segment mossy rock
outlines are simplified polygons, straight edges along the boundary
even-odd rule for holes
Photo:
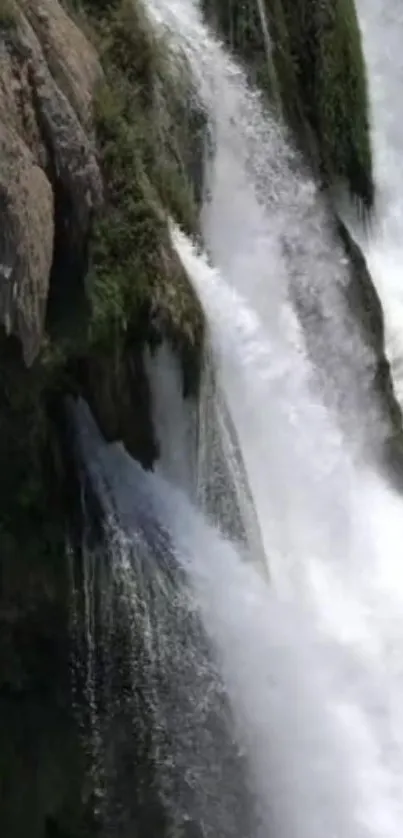
[[[326,187],[342,183],[365,211],[372,209],[374,195],[366,70],[354,0],[264,0],[268,28],[273,46],[271,55],[267,50],[258,4],[253,0],[202,0],[208,15],[217,22],[225,38],[245,61],[253,80],[267,93],[274,105],[280,108],[297,144]]]
[[[182,360],[184,393],[197,391],[204,336],[203,313],[169,237],[169,215],[196,236],[202,185],[202,154],[207,121],[194,95],[189,68],[172,69],[164,42],[153,35],[140,2],[121,1],[106,3],[67,3],[97,48],[104,72],[94,102],[93,134],[104,185],[104,205],[94,218],[86,249],[85,303],[74,285],[63,287],[58,314],[49,302],[43,344],[30,369],[26,369],[18,339],[0,334],[0,672],[0,695],[5,719],[9,718],[8,695],[22,707],[47,684],[46,705],[49,720],[55,717],[55,747],[62,755],[75,726],[64,706],[71,701],[67,676],[69,665],[68,609],[70,592],[66,558],[66,535],[77,523],[79,491],[70,474],[71,442],[61,431],[65,395],[81,395],[88,400],[106,438],[122,438],[130,452],[147,467],[151,467],[157,454],[150,412],[148,388],[142,364],[143,345],[168,340]],[[30,819],[34,838],[96,834],[84,822],[84,807],[79,798],[83,781],[79,742],[73,755],[58,758],[50,746],[40,748],[47,719],[33,705],[26,749],[38,754],[38,779],[42,789],[36,794],[36,777],[29,769],[24,776],[20,765],[30,759],[18,742],[7,780],[5,763],[0,765],[0,781],[11,801],[15,801],[19,775],[26,784],[26,818],[0,808],[0,830],[10,835],[26,834]],[[0,746],[8,761],[10,750],[5,721]],[[43,791],[54,767],[57,790],[49,787],[48,806]],[[60,212],[55,222],[62,227],[68,220]]]
[[[95,125],[99,156],[105,184],[105,204],[103,213],[96,223],[90,248],[91,268],[88,280],[89,296],[93,304],[90,332],[90,342],[107,346],[109,342],[126,341],[127,332],[136,333],[144,339],[167,338],[179,352],[183,365],[185,384],[187,389],[189,364],[196,371],[203,341],[203,316],[197,299],[173,249],[168,228],[168,213],[190,233],[198,234],[198,215],[202,184],[203,133],[207,126],[202,111],[195,105],[189,72],[180,76],[172,69],[166,45],[154,35],[146,19],[141,3],[124,0],[118,4],[112,4],[108,14],[96,23],[96,36],[105,75],[95,102]]]
[[[191,146],[190,137],[177,117],[185,88],[190,99],[193,95],[184,77],[179,81],[171,76],[165,44],[155,41],[139,3],[124,0],[96,7],[96,14],[86,14],[86,26],[98,47],[105,75],[95,103],[94,124],[97,150],[104,180],[105,198],[102,212],[94,219],[92,237],[88,244],[87,304],[84,311],[69,308],[69,318],[81,321],[61,330],[48,316],[50,335],[44,336],[42,350],[29,370],[25,366],[18,340],[1,333],[0,396],[0,536],[2,568],[15,567],[20,555],[27,567],[43,567],[47,574],[54,559],[57,566],[64,551],[63,501],[54,490],[60,479],[57,437],[49,406],[71,393],[88,398],[106,438],[123,438],[130,452],[148,467],[156,456],[142,357],[143,346],[167,339],[182,359],[184,392],[197,391],[204,334],[203,313],[170,239],[167,212],[195,233],[197,229],[197,206],[189,173],[180,151]],[[156,113],[165,103],[168,109],[156,127]]]
[[[92,236],[88,243],[87,305],[83,311],[69,309],[69,318],[81,320],[60,331],[48,316],[49,335],[43,338],[42,350],[29,371],[25,366],[17,339],[1,335],[0,396],[1,525],[3,534],[13,524],[17,540],[24,537],[24,527],[18,527],[18,519],[27,509],[27,539],[35,528],[44,547],[43,527],[51,517],[46,494],[53,445],[48,403],[73,392],[92,399],[95,413],[108,438],[120,434],[135,457],[150,465],[154,448],[151,431],[128,433],[129,409],[125,392],[134,368],[136,383],[141,380],[140,361],[144,344],[168,339],[182,360],[185,392],[197,389],[205,324],[200,305],[170,240],[168,213],[190,231],[197,232],[197,204],[190,175],[181,152],[193,145],[177,110],[186,111],[186,97],[193,98],[185,76],[179,79],[170,72],[169,54],[162,41],[154,39],[140,3],[123,0],[102,5],[86,3],[85,25],[98,49],[105,73],[94,106],[95,139],[104,182],[105,199],[102,211],[94,220]],[[140,422],[151,425],[144,385],[139,385],[144,407]],[[194,119],[199,129],[201,116],[196,107]],[[193,138],[192,118],[186,123]],[[7,536],[10,553],[12,539]],[[96,11],[88,14],[90,4]]]
[[[18,22],[18,11],[14,0],[0,0],[0,32],[14,29]]]
[[[185,392],[197,389],[204,330],[203,314],[198,300],[173,248],[169,232],[170,216],[190,235],[199,236],[199,214],[203,189],[203,159],[208,130],[207,117],[195,91],[191,71],[184,58],[174,65],[168,45],[151,28],[142,0],[112,0],[98,3],[91,0],[66,0],[66,5],[96,47],[103,71],[94,99],[94,125],[98,159],[104,182],[104,206],[96,216],[88,248],[89,269],[86,281],[88,328],[84,341],[77,334],[77,305],[71,326],[69,355],[106,358],[107,354],[121,358],[129,347],[164,339],[170,342],[182,362]]]
[[[121,436],[131,453],[145,465],[151,465],[156,451],[152,438],[141,360],[142,346],[166,339],[178,354],[182,364],[185,393],[195,392],[198,386],[204,331],[204,322],[201,307],[171,242],[169,231],[169,215],[196,237],[202,188],[203,154],[207,121],[193,89],[190,69],[185,65],[173,69],[169,50],[163,40],[155,35],[149,24],[141,2],[128,0],[96,4],[87,0],[82,3],[68,3],[70,9],[74,7],[78,20],[96,46],[103,72],[94,100],[94,126],[98,160],[104,181],[104,205],[95,218],[88,249],[89,269],[86,280],[87,306],[73,306],[70,328],[52,329],[52,320],[48,323],[54,343],[64,354],[70,384],[90,401],[101,428],[109,440]],[[142,396],[143,410],[135,410],[135,422],[129,415],[137,398],[137,386]],[[140,438],[146,447],[141,451]]]

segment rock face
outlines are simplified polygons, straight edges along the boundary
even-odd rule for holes
[[[38,359],[46,341],[46,320],[50,298],[61,279],[69,281],[67,267],[78,272],[83,283],[92,217],[102,198],[102,181],[90,128],[92,94],[101,70],[95,51],[57,2],[3,0],[0,9],[0,387],[0,832],[13,838],[29,833],[38,838],[51,834],[51,823],[65,810],[64,824],[80,835],[82,779],[81,751],[71,708],[68,658],[68,581],[63,553],[63,513],[54,470],[54,437],[47,416],[47,394],[56,360]]]
[[[65,537],[69,530],[80,562],[79,488],[71,464],[71,444],[63,429],[63,405],[66,394],[84,394],[108,439],[122,438],[131,452],[148,468],[156,455],[142,355],[145,340],[152,343],[166,337],[182,357],[185,391],[194,388],[203,334],[203,317],[169,239],[166,210],[195,232],[202,165],[196,140],[203,128],[203,114],[194,104],[190,120],[183,103],[193,98],[184,75],[177,95],[165,61],[163,45],[156,46],[136,3],[120,2],[100,3],[86,3],[85,31],[68,14],[74,4],[48,0],[0,0],[0,637],[0,833],[12,838],[78,838],[99,834],[92,818],[91,783],[87,783],[85,751],[72,708],[70,658],[78,653],[70,633],[72,596]],[[181,135],[189,154],[178,160]],[[156,115],[160,121],[158,136],[149,128]],[[137,79],[147,74],[147,96]]]
[[[15,21],[2,32],[0,43],[0,189],[2,216],[0,251],[0,317],[7,334],[13,334],[20,338],[26,363],[31,364],[38,353],[44,329],[46,309],[51,283],[60,281],[60,268],[67,263],[72,271],[85,272],[87,241],[94,209],[100,204],[102,189],[101,175],[95,157],[93,143],[88,134],[92,94],[101,69],[92,47],[57,3],[35,0],[14,6]]]

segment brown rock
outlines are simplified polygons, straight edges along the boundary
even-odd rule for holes
[[[62,261],[67,250],[77,253],[76,269],[84,271],[85,250],[94,209],[102,200],[102,182],[89,129],[92,96],[95,83],[101,72],[93,48],[55,0],[22,0],[16,10],[16,26],[0,32],[0,319],[7,332],[20,337],[26,363],[32,363],[40,347],[54,260]]]
[[[92,95],[95,86],[101,75],[101,68],[95,51],[81,30],[77,27],[58,2],[54,0],[20,0],[20,5],[36,34],[40,43],[49,69],[58,86],[74,108],[83,125],[88,128],[91,124]]]
[[[52,188],[44,173],[36,163],[32,154],[17,134],[2,124],[0,128],[0,212],[1,216],[0,237],[0,317],[7,334],[13,333],[20,337],[23,346],[25,361],[29,364],[36,354],[44,320],[49,277],[52,261],[54,225]]]

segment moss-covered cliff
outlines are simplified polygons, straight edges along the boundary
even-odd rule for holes
[[[140,2],[74,3],[45,0],[0,0],[0,510],[0,831],[9,838],[80,835],[91,829],[83,802],[83,758],[70,703],[68,615],[70,588],[65,557],[65,537],[77,487],[71,488],[70,456],[60,433],[60,405],[66,393],[82,393],[87,398],[107,438],[121,438],[143,465],[150,466],[157,452],[149,415],[149,396],[142,363],[143,344],[166,338],[181,355],[185,391],[197,387],[204,318],[168,237],[167,211],[192,233],[197,233],[197,206],[201,192],[201,146],[205,120],[193,94],[190,77],[184,66],[180,79],[172,77],[164,44],[149,30]]]
[[[354,0],[264,0],[260,3],[255,0],[203,0],[206,13],[245,62],[252,80],[265,90],[274,106],[280,110],[292,132],[294,141],[303,152],[309,164],[327,186],[343,184],[366,211],[372,209],[374,198],[374,186],[372,169],[366,72]]]

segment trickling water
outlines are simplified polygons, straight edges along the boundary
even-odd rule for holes
[[[403,168],[402,164],[403,126],[401,100],[403,89],[403,8],[399,0],[383,0],[382,4],[375,0],[356,0],[363,36],[364,50],[368,68],[372,115],[372,130],[377,192],[377,208],[370,239],[361,242],[367,257],[373,277],[381,297],[385,314],[386,340],[398,397],[403,405]]]
[[[198,471],[198,488],[197,499],[198,505],[225,534],[247,548],[247,556],[253,560],[260,569],[267,567],[260,528],[238,439],[231,415],[213,364],[211,350],[204,359],[199,398]]]

